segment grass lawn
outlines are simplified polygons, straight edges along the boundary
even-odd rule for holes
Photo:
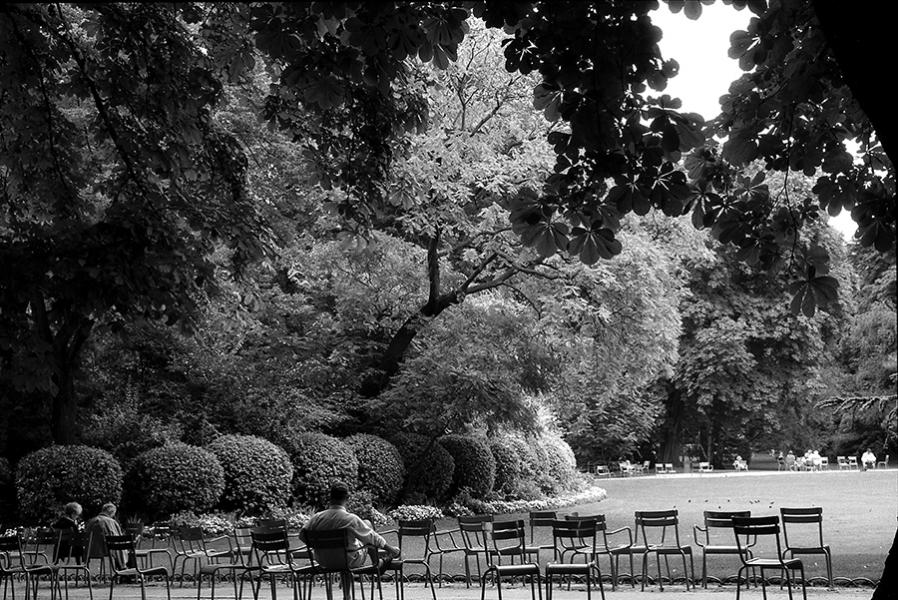
[[[898,469],[865,472],[830,471],[826,472],[778,472],[718,473],[698,475],[675,475],[604,479],[597,483],[608,491],[605,501],[562,509],[558,513],[605,514],[611,529],[633,524],[633,511],[678,508],[681,519],[680,535],[683,543],[693,543],[692,524],[702,524],[704,510],[751,510],[754,516],[778,514],[780,507],[823,506],[824,542],[831,546],[833,558],[833,575],[837,577],[878,579],[882,572],[883,563],[898,525]],[[735,575],[738,559],[723,556],[709,558],[709,574],[719,576]],[[825,563],[822,556],[803,556],[808,577],[825,576]],[[443,569],[449,573],[464,573],[462,562],[454,555]],[[437,524],[440,529],[454,527],[454,520],[446,519]],[[701,555],[696,553],[696,576],[700,577]],[[496,516],[497,520],[529,517],[525,515]],[[552,543],[547,531],[539,543]]]

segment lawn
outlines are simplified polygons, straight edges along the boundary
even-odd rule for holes
[[[883,561],[894,537],[898,514],[898,470],[868,471],[718,473],[698,475],[677,475],[603,479],[598,483],[609,492],[605,501],[560,510],[559,515],[576,511],[582,514],[604,513],[611,528],[632,525],[634,510],[678,509],[681,517],[681,539],[686,543],[693,543],[692,524],[702,524],[704,510],[751,510],[753,515],[777,515],[780,507],[823,506],[824,540],[832,549],[834,577],[878,579],[882,571]],[[715,556],[709,559],[709,573],[718,576],[735,574],[737,563],[728,557]],[[823,556],[805,556],[808,577],[826,576]],[[450,559],[446,572],[463,573],[463,567],[458,559]],[[495,519],[528,518],[525,514],[500,516]],[[448,519],[439,523],[439,528],[452,527],[453,521]],[[700,577],[700,554],[696,554],[696,574]],[[551,543],[547,532],[543,543]]]

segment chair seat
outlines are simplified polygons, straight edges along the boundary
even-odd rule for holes
[[[509,576],[533,574],[540,574],[540,569],[537,564],[529,563],[525,564],[505,565],[494,565],[490,567],[490,569],[496,571],[499,576]]]
[[[587,562],[589,563],[550,563],[546,565],[545,570],[546,574],[585,574],[589,573],[591,569],[595,569],[596,567],[595,563]]]
[[[784,549],[784,553],[789,552],[793,554],[815,554],[826,553],[830,552],[830,545],[823,545],[825,546],[811,547],[792,547]]]
[[[139,568],[131,568],[119,569],[115,571],[115,575],[120,576],[152,575],[164,575],[169,578],[168,568],[163,566],[157,566],[159,567]]]
[[[715,546],[704,546],[703,551],[707,554],[738,554],[741,552],[737,546],[726,546],[722,545],[718,546]]]
[[[784,567],[789,568],[801,568],[802,564],[801,560],[797,559],[780,560],[771,558],[752,558],[744,561],[745,566],[760,567],[765,567],[780,568]]]
[[[225,569],[238,570],[245,570],[258,569],[258,567],[251,567],[243,563],[214,563],[210,564],[202,565],[199,570],[200,574],[206,575],[213,574],[213,575],[219,570]]]
[[[692,554],[692,546],[677,546],[655,545],[650,545],[646,552],[650,552],[663,555],[668,554]]]

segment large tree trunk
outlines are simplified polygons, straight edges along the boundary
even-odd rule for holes
[[[683,420],[685,416],[685,406],[679,391],[670,385],[667,399],[665,403],[666,411],[665,419],[662,429],[662,435],[661,446],[657,458],[657,462],[674,463],[682,453],[682,438]]]
[[[57,394],[52,398],[51,431],[53,441],[57,444],[72,444],[76,442],[77,435],[76,416],[76,399],[74,391],[74,382],[73,369],[63,366],[57,373],[55,378],[58,389]]]

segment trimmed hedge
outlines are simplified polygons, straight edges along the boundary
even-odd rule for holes
[[[403,494],[408,499],[422,497],[438,502],[445,499],[453,481],[455,466],[454,460],[451,455],[439,442],[422,435],[410,433],[400,433],[391,440],[399,451],[404,460],[407,476]]]
[[[294,470],[288,455],[282,448],[261,437],[245,435],[223,435],[208,444],[207,449],[217,457],[223,469],[224,475],[224,489],[219,506],[223,510],[232,510],[249,515],[260,515],[269,513],[273,509],[285,507],[291,495],[291,485],[294,475]]]
[[[359,464],[351,447],[339,439],[322,433],[308,432],[297,435],[292,441],[291,456],[294,468],[293,486],[295,500],[299,503],[317,507],[325,507],[329,502],[329,494],[331,485],[337,481],[344,483],[352,490],[356,485]]]
[[[380,506],[388,506],[393,504],[401,491],[405,477],[405,467],[398,449],[390,442],[377,436],[368,434],[356,434],[345,438],[345,442],[353,451],[358,461],[358,484],[360,489],[370,492],[372,504]]]
[[[204,512],[214,507],[221,497],[225,486],[224,471],[216,455],[202,448],[176,442],[143,452],[136,457],[125,478],[125,498],[129,509],[146,514],[152,521],[182,511]]]
[[[538,477],[539,472],[543,467],[544,463],[540,463],[535,449],[536,445],[531,438],[525,441],[523,437],[514,435],[507,438],[508,442],[512,444],[521,462],[521,479],[524,481],[535,481]]]
[[[72,501],[80,502],[88,516],[98,513],[102,505],[107,502],[120,503],[123,478],[121,467],[111,454],[101,449],[80,445],[61,445],[40,449],[22,458],[16,470],[16,486],[20,517],[26,522],[37,523],[47,523],[57,517],[63,505]]]
[[[571,489],[575,484],[577,475],[576,460],[573,452],[569,445],[560,436],[549,434],[539,438],[537,446],[545,457],[546,463],[546,472],[549,476],[546,482],[539,483],[548,493],[557,494]]]
[[[522,460],[513,441],[509,437],[501,436],[489,440],[489,447],[496,465],[495,478],[493,489],[501,494],[508,494],[514,491],[522,478]]]
[[[454,461],[453,481],[449,492],[453,494],[464,488],[469,489],[471,494],[477,498],[483,498],[493,490],[496,473],[496,462],[485,438],[457,434],[444,436],[440,440],[441,445],[450,453]]]

